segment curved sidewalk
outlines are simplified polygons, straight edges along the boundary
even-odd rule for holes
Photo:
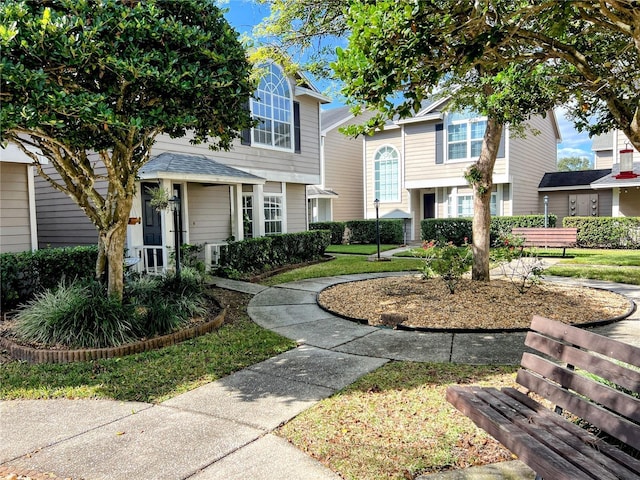
[[[294,478],[298,480],[338,480],[339,476],[272,433],[276,428],[316,403],[391,360],[400,360],[477,363],[518,363],[522,352],[524,333],[456,334],[394,331],[361,325],[334,316],[317,307],[316,296],[320,290],[335,283],[382,276],[365,274],[322,278],[269,287],[222,279],[215,279],[216,286],[254,294],[247,311],[258,324],[299,342],[297,348],[156,405],[146,403],[94,400],[0,401],[0,477],[17,471],[53,472],[58,478],[85,479],[117,479],[274,480]],[[512,478],[533,478],[530,471],[517,461],[504,464],[435,475],[433,479]],[[602,333],[633,344],[640,343],[640,314],[636,311],[629,319],[596,329]],[[579,284],[609,288],[640,303],[640,287],[589,281]],[[517,474],[501,472],[503,468],[515,468]],[[565,279],[553,280],[574,283]]]

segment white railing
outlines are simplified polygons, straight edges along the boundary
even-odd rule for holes
[[[218,242],[216,243],[205,243],[204,247],[205,261],[205,265],[209,268],[213,266],[219,265],[220,259],[220,250],[222,246],[227,245],[227,242]]]
[[[165,273],[166,261],[165,249],[161,246],[138,246],[133,248],[135,256],[141,260],[136,266],[138,272],[154,275],[159,275]]]

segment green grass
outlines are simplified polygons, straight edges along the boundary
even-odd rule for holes
[[[367,260],[367,257],[358,255],[349,255],[345,256],[341,256],[329,261],[304,267],[286,272],[267,278],[261,283],[265,285],[272,285],[312,278],[360,273],[393,272],[417,270],[423,266],[424,262],[417,259],[393,259],[389,261],[376,262]]]
[[[230,324],[225,324],[219,331],[177,345],[126,357],[87,362],[31,365],[16,361],[0,365],[0,399],[105,398],[127,401],[160,402],[295,347],[295,343],[255,325],[244,312]]]
[[[567,249],[567,255],[572,258],[560,259],[558,263],[545,270],[546,274],[559,276],[590,279],[640,285],[640,250],[573,249]],[[544,257],[555,253],[561,256],[561,249],[537,249],[539,256]]]
[[[413,478],[417,474],[449,468],[462,468],[473,465],[479,458],[490,462],[510,459],[510,454],[445,401],[445,388],[451,384],[477,384],[497,387],[514,385],[516,367],[503,367],[403,362],[392,362],[367,375],[337,394],[320,402],[285,425],[277,432],[299,448],[319,460],[346,479],[368,480]]]
[[[566,265],[562,264],[547,268],[544,273],[550,275],[598,280],[629,284],[640,285],[640,268],[634,267],[603,267],[584,265],[585,266],[573,265]]]
[[[351,244],[349,245],[331,245],[325,249],[326,253],[348,254],[355,255],[371,255],[377,253],[377,244]],[[382,252],[398,248],[398,246],[396,245],[385,244],[380,246],[380,251]]]

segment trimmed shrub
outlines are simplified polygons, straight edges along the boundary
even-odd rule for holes
[[[366,219],[368,220],[353,220],[346,222],[346,226],[349,231],[348,239],[349,243],[355,243],[372,244],[377,243],[376,228],[376,220]],[[384,244],[394,244],[399,245],[404,242],[404,221],[401,219],[383,219],[379,220],[380,232],[380,242]]]
[[[440,243],[452,242],[456,245],[461,245],[465,243],[465,237],[469,243],[472,238],[472,219],[466,218],[449,218],[445,219],[426,219],[421,221],[421,238],[426,241],[435,240]],[[511,233],[512,228],[517,227],[544,227],[544,215],[524,215],[520,216],[510,216],[492,217],[491,220],[490,230],[491,244],[503,236]],[[548,215],[549,227],[555,227],[557,218],[555,215]]]
[[[563,227],[573,227],[578,229],[577,236],[577,243],[578,247],[587,248],[608,248],[635,249],[640,248],[640,217],[565,217],[563,220]]]
[[[317,222],[309,224],[309,230],[329,230],[331,233],[331,244],[336,245],[342,244],[343,242],[346,225],[346,222]]]
[[[217,273],[233,276],[239,276],[267,271],[284,265],[307,262],[321,258],[330,242],[331,233],[327,230],[315,230],[311,231],[254,238],[230,243],[221,248],[220,266]]]
[[[36,293],[57,287],[61,281],[71,281],[75,279],[89,279],[94,277],[98,251],[97,246],[82,246],[80,247],[71,247],[44,249],[33,252],[7,253],[0,254],[1,307],[5,309],[12,308],[33,298]]]

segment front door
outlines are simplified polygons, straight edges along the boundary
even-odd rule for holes
[[[435,193],[428,193],[423,195],[423,219],[435,218],[435,202],[436,198]]]
[[[162,246],[162,225],[160,212],[155,209],[151,204],[151,196],[148,191],[149,188],[156,188],[158,184],[144,183],[141,186],[142,193],[143,215],[143,242],[145,247],[154,246]],[[149,267],[161,267],[163,264],[162,248],[145,248],[146,264]]]

